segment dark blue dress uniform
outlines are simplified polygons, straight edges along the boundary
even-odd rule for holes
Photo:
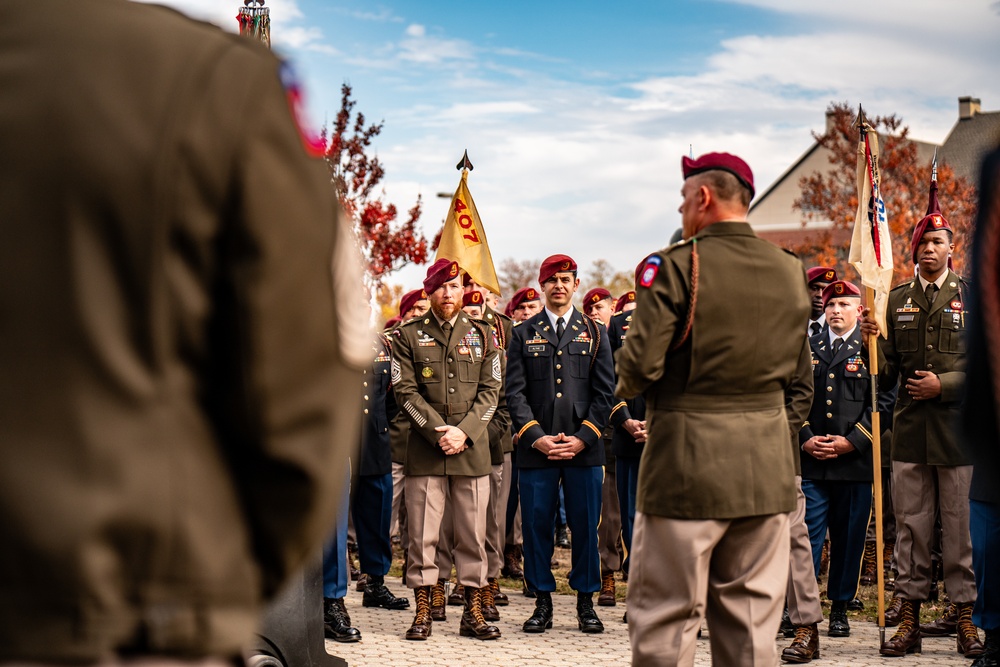
[[[625,555],[622,565],[623,571],[627,573],[629,568],[633,528],[635,519],[639,464],[644,446],[636,441],[623,427],[624,422],[630,419],[645,420],[645,399],[643,395],[639,395],[632,399],[623,400],[616,397],[609,420],[613,428],[612,449],[616,459],[616,481],[622,521],[622,539]],[[616,354],[623,344],[632,320],[633,310],[614,315],[610,321],[608,333],[612,351]]]
[[[373,345],[373,360],[370,369],[364,369],[363,386],[364,393],[361,448],[352,471],[356,476],[351,484],[345,485],[343,501],[340,505],[334,531],[324,548],[323,561],[324,597],[336,599],[343,598],[347,590],[347,564],[346,555],[349,505],[354,521],[361,569],[363,573],[381,577],[387,573],[391,565],[392,554],[390,536],[392,497],[391,458],[389,439],[389,420],[395,413],[395,408],[389,413],[388,404],[395,405],[390,396],[390,373],[391,355],[385,338],[379,333]]]
[[[806,498],[806,523],[809,530],[815,571],[819,571],[822,546],[828,527],[831,539],[828,596],[831,601],[848,601],[856,597],[865,538],[871,513],[873,475],[871,417],[871,378],[860,326],[851,332],[844,335],[839,351],[835,352],[831,343],[831,331],[824,331],[810,338],[815,392],[809,418],[799,433],[800,446],[816,435],[842,435],[855,447],[854,451],[828,460],[819,460],[804,451],[800,452],[802,475],[802,490]],[[881,392],[878,400],[883,430],[890,428],[892,408],[895,401],[895,392]]]
[[[385,338],[379,334],[375,347],[375,355],[371,369],[364,372],[364,417],[358,477],[352,504],[352,513],[357,539],[361,571],[368,575],[384,576],[391,566],[392,554],[390,535],[392,500],[392,485],[389,423],[397,411],[390,389],[391,354]]]
[[[508,361],[507,394],[513,429],[518,434],[517,459],[525,560],[524,568],[527,587],[533,591],[551,592],[556,589],[550,566],[554,543],[554,524],[561,478],[566,497],[567,521],[572,534],[572,568],[569,579],[570,587],[581,593],[598,592],[601,583],[597,533],[601,512],[601,496],[605,455],[602,433],[610,414],[614,388],[614,368],[606,331],[574,308],[566,316],[567,321],[562,337],[558,339],[546,310],[513,329]],[[531,446],[539,437],[561,433],[580,438],[586,447],[571,460],[552,461]]]

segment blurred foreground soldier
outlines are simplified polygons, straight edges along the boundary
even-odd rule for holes
[[[960,405],[964,394],[965,372],[964,333],[967,284],[949,268],[954,247],[952,229],[939,209],[936,180],[932,180],[927,215],[916,225],[911,241],[911,256],[919,275],[891,291],[887,311],[889,339],[880,339],[880,390],[888,391],[899,384],[893,420],[891,457],[897,535],[896,558],[898,573],[894,587],[900,601],[897,632],[880,647],[881,655],[900,656],[921,650],[920,606],[931,590],[931,547],[934,540],[935,515],[940,514],[944,581],[952,605],[927,634],[958,631],[958,651],[971,658],[982,654],[983,648],[971,618],[976,595],[969,524],[969,492],[972,475],[971,457],[958,441]],[[865,335],[878,334],[874,323],[865,316]],[[887,624],[894,620],[886,613]]]
[[[605,630],[593,607],[593,594],[600,590],[600,564],[597,533],[601,512],[603,468],[605,461],[602,437],[613,399],[614,367],[605,329],[572,307],[572,298],[579,286],[576,262],[566,255],[552,255],[541,264],[538,277],[547,305],[542,312],[515,328],[509,350],[507,393],[511,419],[518,436],[519,493],[523,520],[526,586],[536,597],[535,611],[522,627],[527,633],[541,633],[552,627],[552,593],[557,585],[551,571],[560,483],[565,493],[567,518],[573,536],[570,587],[577,591],[578,628],[585,633],[599,633]]]
[[[823,301],[823,293],[826,287],[839,279],[836,272],[832,267],[816,266],[808,269],[806,273],[807,283],[811,301],[811,309],[807,329],[807,335],[811,337],[827,330],[828,326],[825,316]]]
[[[795,472],[790,425],[797,431],[803,423],[789,424],[785,400],[807,347],[802,327],[810,312],[804,272],[798,259],[755,236],[745,218],[753,192],[752,172],[743,160],[726,153],[711,153],[694,160],[684,157],[681,213],[686,241],[650,256],[641,272],[631,327],[617,358],[619,398],[646,397],[647,444],[642,453],[628,600],[633,665],[693,664],[696,640],[703,610],[709,623],[713,665],[773,665],[777,660],[775,641],[787,580],[789,552],[788,512],[795,508]]]
[[[400,411],[410,420],[405,459],[405,499],[410,534],[407,584],[415,590],[416,613],[405,639],[424,640],[431,635],[430,589],[440,578],[435,558],[446,504],[450,499],[455,541],[454,557],[459,583],[465,586],[465,608],[460,625],[460,635],[493,640],[501,635],[498,628],[485,622],[482,611],[483,588],[487,586],[486,531],[491,466],[488,425],[497,409],[499,388],[501,384],[501,361],[491,328],[461,313],[463,287],[458,263],[442,258],[429,267],[423,287],[430,299],[431,313],[399,326],[393,333],[392,384]]]
[[[360,280],[326,169],[292,116],[298,92],[281,62],[260,45],[160,7],[112,0],[78,3],[40,0],[4,4],[0,35],[0,198],[4,210],[0,248],[0,373],[0,449],[7,464],[0,469],[0,510],[5,528],[0,557],[0,664],[234,664],[257,625],[259,609],[319,546],[333,522],[351,443],[356,442],[360,395],[343,387],[358,387],[369,344],[357,287]]]
[[[996,568],[1000,553],[1000,151],[995,151],[984,160],[980,182],[980,205],[975,234],[973,267],[974,289],[970,291],[970,316],[968,332],[968,360],[966,401],[963,411],[966,440],[970,446],[974,464],[970,495],[970,525],[977,592],[973,621],[986,632],[985,652],[973,663],[973,667],[996,667],[1000,661],[1000,578]]]

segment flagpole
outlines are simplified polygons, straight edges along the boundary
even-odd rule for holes
[[[872,426],[873,489],[875,505],[877,590],[877,617],[879,629],[880,647],[885,641],[884,560],[883,535],[883,513],[881,463],[881,439],[880,416],[878,409],[878,361],[877,336],[870,336],[867,341],[869,357],[869,367],[871,378]],[[866,287],[866,299],[870,308],[875,305],[875,293],[871,287]]]
[[[878,409],[878,335],[868,337],[869,370],[871,377],[873,486],[876,536],[877,618],[879,629],[879,646],[885,643],[885,603],[883,513],[881,462],[881,436],[880,417]],[[868,139],[868,132],[870,127],[860,104],[856,122],[860,133],[860,140],[864,145],[865,170],[872,190],[872,198],[876,193],[876,187],[873,160]],[[866,285],[866,299],[872,313],[876,310],[875,291],[871,286]],[[876,220],[878,213],[872,208],[872,241],[878,239]],[[861,192],[859,187],[859,208],[864,204],[860,200]]]

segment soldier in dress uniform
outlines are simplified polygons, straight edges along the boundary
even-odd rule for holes
[[[497,607],[510,603],[507,597],[500,589],[498,579],[503,563],[503,552],[507,498],[504,493],[509,494],[509,486],[504,489],[503,468],[506,447],[508,456],[511,448],[509,415],[502,383],[499,403],[488,428],[491,453],[490,494],[487,510],[487,537],[488,585],[482,592],[483,617],[488,621],[501,620]],[[436,621],[446,620],[446,605],[462,605],[464,601],[464,589],[460,583],[455,586],[451,594],[445,598],[445,585],[453,566],[454,528],[450,506],[446,506],[436,560],[440,578],[431,590],[431,617]],[[503,349],[511,324],[510,320],[486,305],[485,290],[466,273],[464,280],[463,311],[469,316],[493,325],[501,352],[501,375],[505,373],[507,353]]]
[[[832,603],[828,631],[830,637],[850,636],[847,612],[849,602],[856,597],[866,533],[871,512],[873,467],[871,451],[872,441],[871,381],[867,356],[859,324],[862,307],[860,290],[852,283],[837,280],[826,287],[823,296],[827,331],[811,336],[812,370],[816,391],[808,420],[799,433],[802,486],[806,501],[805,521],[809,531],[814,569],[818,572],[823,542],[829,528],[830,558],[827,594]],[[894,395],[891,391],[879,395],[879,412],[883,414],[882,428],[889,428]]]
[[[823,305],[823,291],[830,284],[838,280],[838,276],[836,270],[830,267],[822,266],[815,266],[808,269],[806,273],[811,302],[811,311],[807,327],[807,335],[811,337],[827,329]]]
[[[410,601],[393,595],[384,584],[384,577],[391,565],[392,553],[389,530],[391,514],[392,486],[389,435],[389,411],[395,412],[394,404],[390,407],[390,357],[387,339],[379,333],[373,341],[371,366],[364,370],[361,444],[359,456],[353,457],[356,475],[352,489],[345,485],[340,512],[332,535],[323,548],[324,635],[338,642],[354,642],[362,639],[359,630],[353,627],[344,603],[348,574],[347,541],[348,521],[347,509],[350,505],[356,533],[358,550],[364,581],[363,606],[391,609],[407,609]]]
[[[405,416],[398,413],[391,419],[390,434],[393,490],[391,535],[397,537],[405,549],[408,542],[405,517],[405,506],[403,502],[404,486],[403,464],[405,459],[405,444],[407,437],[408,421]],[[398,319],[393,326],[417,317],[422,317],[430,308],[426,293],[422,287],[405,293],[400,300]],[[406,559],[404,557],[404,584]]]
[[[972,472],[971,458],[957,439],[958,417],[964,389],[965,373],[964,337],[967,283],[950,268],[954,233],[939,207],[936,177],[932,179],[927,215],[916,225],[911,241],[911,257],[917,268],[917,277],[891,290],[887,309],[888,339],[880,339],[880,389],[889,391],[899,383],[893,422],[892,445],[892,476],[897,535],[896,558],[898,574],[894,588],[900,602],[897,632],[879,649],[883,655],[898,656],[921,650],[920,605],[928,596],[931,584],[931,548],[934,537],[935,514],[939,514],[942,532],[942,560],[945,584],[952,604],[943,619],[958,632],[958,650],[970,658],[982,654],[983,648],[971,616],[976,597],[969,523],[969,495]],[[866,336],[878,334],[873,320],[867,314],[863,324]]]
[[[513,445],[506,394],[507,351],[513,327],[513,321],[505,315],[498,313],[490,302],[496,296],[467,276],[465,289],[467,297],[478,294],[486,303],[483,310],[483,319],[493,327],[500,350],[502,377],[497,411],[489,425],[490,447],[491,453],[490,496],[488,511],[487,544],[488,572],[488,590],[484,591],[484,609],[488,611],[491,619],[498,620],[500,615],[496,607],[509,605],[509,599],[499,588],[499,577],[505,562],[504,552],[507,532],[507,508],[514,481],[511,474],[513,467],[512,459]]]
[[[403,322],[409,321],[411,319],[424,316],[430,308],[430,304],[427,294],[423,288],[419,288],[406,293],[401,297],[399,309],[399,316]]]
[[[482,293],[478,291],[468,291],[463,296],[463,312],[475,319],[483,319],[483,309],[485,304]]]
[[[640,395],[628,400],[622,400],[616,396],[609,420],[613,430],[611,444],[615,460],[616,493],[620,510],[621,540],[624,557],[621,563],[624,581],[628,580],[633,531],[635,516],[639,461],[646,440],[645,423],[645,399]],[[616,355],[624,342],[633,317],[632,312],[635,308],[635,291],[631,290],[620,297],[615,305],[616,313],[609,322],[608,333],[613,355]],[[641,270],[645,265],[645,259],[636,267],[636,284]]]
[[[600,563],[597,541],[597,530],[600,517],[604,457],[602,432],[610,412],[613,393],[614,369],[605,329],[572,307],[572,298],[579,286],[576,262],[564,254],[547,258],[540,267],[539,280],[546,303],[545,310],[514,329],[509,350],[507,393],[513,427],[518,435],[519,490],[523,521],[525,553],[525,576],[528,589],[536,594],[536,611],[523,625],[524,632],[543,632],[552,626],[551,593],[556,589],[550,566],[554,545],[554,529],[560,480],[566,493],[568,523],[573,534],[572,567],[569,583],[577,592],[578,627],[585,633],[603,632],[604,627],[593,608],[593,594],[600,589]]]
[[[622,557],[619,550],[622,522],[617,492],[617,485],[615,471],[615,459],[611,444],[613,429],[610,423],[604,429],[603,437],[605,452],[605,472],[602,488],[602,509],[598,535],[598,540],[601,563],[601,587],[597,601],[599,606],[616,606],[614,573],[621,569]],[[609,291],[603,288],[593,288],[584,296],[583,303],[584,314],[607,328],[614,311],[615,301]]]
[[[355,487],[352,491],[352,516],[356,534],[361,574],[366,577],[362,601],[363,606],[399,610],[409,608],[409,600],[393,595],[383,583],[392,561],[391,526],[393,489],[389,424],[398,411],[391,389],[390,374],[391,358],[389,337],[381,334],[375,339],[373,367],[366,371],[363,381],[364,417],[363,435]]]
[[[403,324],[393,332],[392,381],[399,410],[410,420],[405,461],[405,499],[410,532],[407,583],[415,590],[416,614],[405,638],[424,641],[431,635],[430,598],[431,588],[438,580],[436,553],[447,499],[450,493],[455,540],[455,560],[459,583],[465,586],[465,608],[460,625],[461,635],[493,640],[501,635],[498,627],[488,624],[482,614],[482,593],[487,584],[486,519],[489,492],[490,454],[488,425],[498,407],[502,363],[492,328],[460,313],[463,288],[458,263],[441,258],[430,267],[423,285],[431,304],[431,313]]]
[[[810,361],[802,326],[810,312],[804,269],[797,258],[756,237],[745,218],[753,192],[753,175],[744,161],[727,153],[709,153],[695,160],[684,157],[681,213],[686,240],[648,257],[637,288],[637,305],[625,343],[617,354],[618,382],[616,396],[627,399],[645,392],[648,441],[642,456],[628,600],[633,665],[691,664],[703,614],[709,622],[713,665],[774,664],[777,660],[775,641],[787,579],[789,551],[788,514],[795,506],[795,468],[791,437],[806,419],[794,423],[785,405],[796,382],[811,390],[811,374],[797,370]]]
[[[519,471],[516,461],[517,453],[512,433],[512,448],[509,465],[505,457],[504,475],[505,483],[510,489],[506,510],[506,531],[504,551],[504,564],[501,572],[506,576],[519,579],[523,577],[522,561],[523,553],[523,541],[519,494],[515,491],[518,487]],[[541,310],[540,294],[538,290],[532,287],[525,287],[516,291],[509,304],[511,321],[515,326],[528,319]],[[526,586],[523,590],[528,593]]]
[[[515,322],[522,322],[530,318],[542,310],[541,297],[539,291],[532,287],[526,287],[518,290],[511,299],[511,319]]]

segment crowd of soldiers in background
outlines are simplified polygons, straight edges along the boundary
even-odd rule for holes
[[[745,162],[726,153],[682,160],[686,179],[681,210],[688,238],[646,258],[635,269],[635,289],[615,299],[605,288],[591,288],[582,298],[582,313],[572,304],[580,284],[574,259],[554,254],[540,264],[538,285],[517,290],[500,315],[496,300],[453,261],[441,258],[429,268],[422,289],[407,293],[378,343],[372,373],[378,384],[365,383],[368,428],[362,460],[373,445],[392,459],[379,467],[379,502],[353,503],[364,605],[401,609],[410,606],[384,588],[388,557],[374,564],[365,553],[391,554],[390,535],[404,544],[404,582],[415,591],[416,614],[405,638],[426,641],[450,604],[464,605],[459,634],[485,640],[499,638],[499,608],[510,602],[498,583],[499,576],[523,577],[523,594],[536,598],[534,614],[521,625],[525,633],[542,633],[552,627],[553,548],[572,546],[569,586],[577,593],[577,626],[585,635],[605,631],[593,605],[616,606],[616,573],[638,575],[628,596],[633,664],[656,664],[667,653],[691,655],[690,609],[700,595],[669,571],[671,566],[700,581],[706,571],[685,569],[694,555],[682,547],[667,555],[686,523],[705,537],[714,529],[712,509],[687,517],[673,506],[694,500],[673,487],[655,503],[656,487],[684,484],[684,473],[710,474],[723,461],[678,459],[685,447],[711,446],[723,458],[739,446],[747,466],[767,455],[774,466],[786,465],[780,434],[769,426],[745,443],[733,443],[721,412],[703,421],[694,442],[661,429],[696,428],[682,420],[657,430],[657,416],[709,408],[702,399],[729,400],[749,411],[747,400],[773,401],[775,392],[712,390],[702,395],[684,383],[677,350],[698,349],[690,337],[699,295],[709,309],[700,340],[724,355],[743,343],[760,353],[757,338],[740,341],[731,314],[717,310],[718,287],[698,292],[701,272],[720,277],[730,268],[714,254],[698,260],[698,235],[706,249],[720,236],[755,238],[741,215],[753,194],[752,175]],[[878,546],[872,510],[875,474],[884,482],[884,561],[893,594],[884,622],[897,631],[878,648],[884,657],[920,653],[923,637],[956,636],[956,649],[982,667],[996,665],[1000,639],[993,625],[988,558],[996,525],[990,462],[973,467],[973,458],[994,451],[974,438],[963,446],[956,426],[965,391],[965,320],[970,287],[951,267],[955,233],[941,212],[933,178],[927,214],[914,228],[909,250],[916,274],[890,291],[881,339],[876,316],[864,308],[858,285],[839,279],[833,267],[813,266],[803,272],[807,290],[796,284],[797,262],[757,244],[754,251],[783,266],[770,277],[781,298],[762,308],[783,312],[781,343],[771,361],[782,366],[782,394],[794,455],[795,503],[776,500],[771,513],[757,479],[751,488],[697,487],[724,505],[739,497],[760,535],[788,535],[789,543],[754,556],[753,574],[738,575],[770,589],[771,606],[757,611],[760,618],[778,618],[780,591],[785,590],[785,609],[777,635],[793,640],[780,654],[784,662],[807,663],[820,656],[819,626],[823,621],[817,575],[828,570],[829,638],[850,636],[847,610],[863,608],[858,585],[876,582]],[[324,620],[328,637],[342,642],[361,639],[344,609],[346,524],[326,560]],[[727,609],[709,594],[719,633],[732,632],[767,655],[775,626]],[[949,601],[942,617],[921,625],[920,604],[938,597],[941,581]],[[654,448],[645,452],[647,397],[660,412],[651,412]],[[723,663],[732,647],[713,631],[712,646]],[[646,560],[652,552],[674,565],[653,569]],[[879,437],[890,443],[881,462],[873,461]],[[673,365],[669,381],[655,367],[665,358]],[[373,394],[388,391],[373,417]],[[702,379],[691,360],[688,384]],[[987,625],[985,646],[973,619]],[[635,569],[630,563],[635,528]]]

